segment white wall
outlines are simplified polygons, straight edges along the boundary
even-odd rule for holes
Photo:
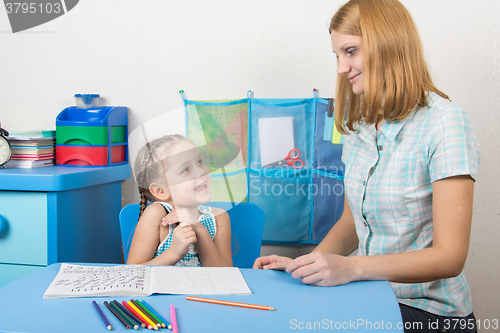
[[[321,97],[332,97],[335,89],[335,60],[329,44],[328,23],[333,14],[344,1],[338,0],[305,1],[291,0],[270,1],[266,0],[242,1],[84,0],[64,16],[28,31],[12,35],[5,10],[0,6],[0,123],[10,131],[55,129],[55,117],[65,106],[74,105],[74,93],[100,93],[107,105],[124,105],[129,108],[130,130],[156,116],[183,107],[178,89],[184,89],[189,99],[229,99],[244,98],[248,89],[254,90],[254,97],[311,97],[313,88],[318,88]],[[472,236],[466,272],[472,289],[476,316],[480,321],[498,319],[500,287],[497,281],[500,269],[500,189],[498,142],[498,106],[500,102],[500,2],[493,0],[404,0],[419,28],[435,83],[471,115],[482,149],[481,165],[476,187]],[[310,247],[287,248],[265,247],[262,253],[279,252],[295,256],[309,251]],[[138,201],[132,180],[123,184],[123,205]]]

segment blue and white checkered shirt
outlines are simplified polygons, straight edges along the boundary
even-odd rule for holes
[[[212,239],[214,239],[216,232],[216,222],[214,214],[212,212],[211,207],[202,205],[198,205],[198,210],[200,214],[198,221],[203,224],[208,231]],[[196,244],[191,244],[188,252],[185,257],[175,264],[175,266],[201,266],[201,265]],[[173,235],[174,230],[177,225],[169,225],[169,232],[165,238],[159,246],[158,245],[157,251],[154,257],[156,257],[165,251],[171,246]],[[163,202],[158,202],[161,204],[170,212],[173,208],[169,203]]]
[[[427,107],[419,107],[404,120],[394,122],[384,121],[377,132],[375,125],[360,124],[356,132],[345,137],[342,158],[346,166],[345,177],[345,193],[352,211],[359,240],[358,255],[379,255],[414,251],[431,247],[433,238],[432,195],[432,183],[437,180],[458,175],[469,175],[475,180],[479,164],[480,153],[475,131],[467,114],[454,104],[434,93],[429,93]],[[463,271],[459,276],[426,283],[391,283],[394,291],[399,302],[414,307],[442,316],[466,316],[472,312],[471,294]]]

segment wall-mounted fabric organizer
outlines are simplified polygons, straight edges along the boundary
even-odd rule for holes
[[[264,228],[263,243],[291,244],[315,244],[321,241],[342,214],[344,197],[343,186],[344,165],[341,161],[342,144],[331,143],[338,136],[332,132],[332,118],[327,116],[328,99],[318,98],[314,89],[313,98],[301,99],[254,99],[250,90],[245,99],[226,101],[203,101],[187,100],[182,90],[181,95],[185,103],[187,136],[198,146],[208,145],[212,149],[226,151],[234,160],[221,168],[212,168],[212,200],[217,201],[256,203],[264,209],[266,215]],[[290,148],[298,149],[304,165],[301,169],[286,165],[269,167],[274,162],[284,159]],[[210,161],[204,162],[210,166]]]

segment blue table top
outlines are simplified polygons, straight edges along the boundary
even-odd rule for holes
[[[130,178],[130,164],[121,164],[121,165],[102,167],[77,167],[55,166],[32,168],[16,168],[0,169],[0,190],[46,191],[63,191],[118,181]]]
[[[400,310],[390,284],[386,281],[357,282],[335,287],[317,287],[305,285],[282,271],[241,269],[243,275],[254,295],[231,295],[203,296],[210,298],[270,306],[275,307],[276,311],[267,311],[189,301],[185,300],[185,295],[155,295],[137,298],[146,301],[168,321],[170,317],[169,306],[175,304],[180,333],[199,332],[285,332],[301,330],[352,330],[358,332],[388,331],[395,332],[403,332]],[[60,264],[53,264],[0,288],[0,332],[108,332],[92,305],[93,300],[97,301],[113,327],[113,331],[127,331],[104,307],[103,302],[115,299],[120,302],[131,299],[118,297],[46,299],[42,296],[60,269]]]

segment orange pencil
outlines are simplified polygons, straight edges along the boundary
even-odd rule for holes
[[[235,302],[229,301],[210,299],[198,297],[188,296],[186,296],[186,300],[203,302],[216,304],[232,306],[235,306],[248,308],[264,310],[277,310],[274,308],[269,306],[257,305],[252,304]]]

